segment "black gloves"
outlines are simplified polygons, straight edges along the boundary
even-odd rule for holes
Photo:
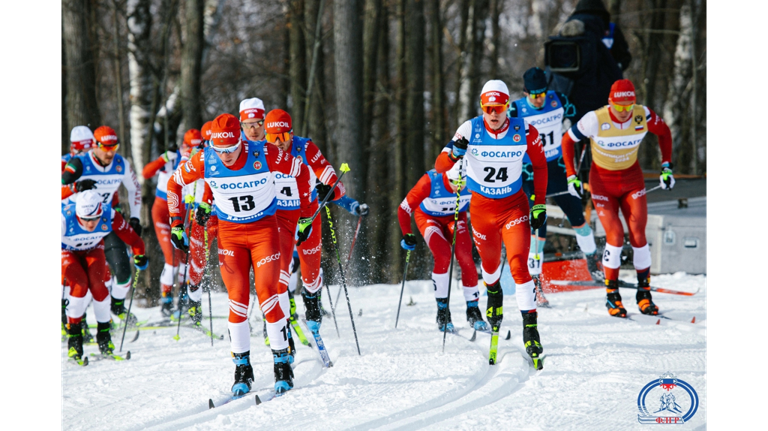
[[[130,226],[131,226],[138,236],[141,236],[142,232],[142,227],[138,218],[132,217],[131,217],[129,221]]]

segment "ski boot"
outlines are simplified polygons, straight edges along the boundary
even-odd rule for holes
[[[593,280],[600,283],[604,282],[604,274],[601,261],[602,254],[595,252],[589,255],[585,255],[588,270]]]
[[[64,341],[68,339],[67,334],[68,336],[67,327],[68,321],[66,313],[66,308],[68,304],[68,300],[66,299],[62,299],[62,309],[61,320],[62,318],[61,329],[62,341]]]
[[[236,367],[234,378],[235,380],[231,390],[234,396],[242,396],[246,394],[250,391],[252,383],[254,379],[253,370],[250,364],[250,351],[236,354],[232,352],[233,362],[235,363]]]
[[[173,303],[172,292],[163,292],[161,300],[161,311],[162,315],[166,317],[170,317],[172,313]]]
[[[503,291],[499,280],[495,283],[491,285],[486,285],[488,297],[486,315],[489,324],[492,328],[492,332],[497,332],[503,320]]]
[[[177,306],[177,310],[173,312],[171,316],[171,320],[175,321],[178,319],[182,318],[184,313],[186,313],[191,305],[190,304],[189,296],[188,296],[186,288],[182,288],[184,289],[181,291]]]
[[[305,311],[305,315],[307,327],[314,333],[318,333],[322,320],[322,314],[320,310],[319,297],[319,292],[317,292],[313,295],[309,294],[306,290],[302,292],[306,313]]]
[[[535,287],[536,299],[537,306],[540,307],[549,308],[550,306],[549,302],[544,295],[542,288],[541,274],[537,275],[533,275],[532,278],[534,282]]]
[[[537,311],[527,313],[523,313],[523,339],[525,348],[532,361],[534,366],[537,370],[541,370],[543,367],[543,359],[540,357],[543,352],[543,348],[540,342],[540,338],[537,328]]]
[[[68,356],[69,358],[79,362],[83,360],[83,348],[82,331],[79,323],[67,323],[68,341]]]
[[[454,325],[452,324],[450,311],[447,298],[437,298],[436,300],[438,309],[436,318],[436,322],[439,330],[442,332],[448,332],[452,333],[455,332]]]
[[[627,316],[627,312],[622,303],[620,294],[618,290],[618,280],[605,280],[607,295],[606,306],[610,315],[613,316],[625,318]]]
[[[113,354],[115,347],[111,340],[110,330],[111,328],[110,322],[98,322],[97,325],[97,337],[96,335],[99,350],[103,356],[109,356]]]
[[[289,354],[288,349],[284,349],[280,350],[273,350],[275,384],[274,388],[275,392],[279,395],[288,391],[293,388],[293,371],[289,362]]]
[[[189,300],[189,307],[187,311],[193,324],[197,326],[201,325],[203,314],[201,307],[201,301],[195,301]]]
[[[475,300],[473,301],[467,301],[467,311],[466,309],[467,320],[472,328],[476,330],[482,331],[486,331],[489,329],[487,323],[484,321],[478,305],[479,301]]]
[[[90,332],[86,318],[87,314],[85,313],[84,313],[80,323],[82,332],[83,344],[93,343],[94,341],[91,333]]]
[[[650,275],[642,276],[638,275],[638,290],[636,294],[636,298],[639,310],[644,314],[649,315],[658,315],[659,310],[657,306],[653,303],[650,288]]]
[[[322,288],[316,292],[316,295],[318,299],[318,303],[321,315],[324,316],[330,316],[331,314],[330,312],[326,311],[324,307],[323,308],[322,297]]]
[[[135,326],[138,321],[135,315],[132,312],[129,316],[127,310],[124,305],[125,299],[117,299],[111,296],[111,310],[112,314],[118,317],[126,325],[131,326]]]

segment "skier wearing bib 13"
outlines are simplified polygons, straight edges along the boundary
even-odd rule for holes
[[[273,175],[278,172],[296,177],[302,217],[310,217],[309,200],[309,174],[307,166],[289,154],[263,142],[255,143],[241,138],[239,120],[230,114],[221,114],[212,122],[210,146],[199,152],[175,171],[168,184],[168,202],[172,228],[171,239],[175,246],[182,249],[188,247],[188,239],[183,230],[180,206],[182,187],[199,179],[205,179],[208,187],[202,201],[209,204],[214,200],[214,210],[218,218],[218,247],[220,251],[220,271],[229,296],[230,311],[228,326],[231,339],[231,351],[236,368],[232,392],[237,397],[249,392],[254,378],[250,358],[250,332],[247,320],[247,311],[250,299],[249,274],[253,268],[257,296],[267,322],[274,362],[275,392],[280,394],[293,388],[293,373],[288,360],[287,317],[282,310],[288,308],[288,293],[279,294],[280,266],[281,257],[277,222],[274,214],[277,207]],[[298,233],[298,243],[304,242],[311,231],[311,226]]]
[[[482,115],[467,121],[460,126],[453,139],[436,159],[436,172],[445,173],[460,159],[466,157],[467,185],[473,196],[470,205],[470,215],[475,243],[482,261],[482,277],[487,288],[488,300],[486,315],[491,326],[497,332],[503,317],[503,292],[500,284],[502,240],[506,248],[509,266],[516,285],[516,299],[523,318],[523,336],[526,349],[537,367],[541,367],[540,355],[543,351],[537,328],[537,314],[534,283],[526,265],[530,246],[530,228],[537,229],[546,222],[545,196],[547,187],[547,163],[537,128],[527,125],[522,118],[508,118],[506,114],[509,103],[509,92],[505,83],[498,80],[491,80],[484,85],[481,95]],[[534,207],[529,209],[528,199],[522,189],[522,173],[523,159],[526,154],[530,157],[534,173]]]
[[[671,189],[675,182],[672,171],[671,155],[672,143],[670,129],[658,115],[647,107],[637,104],[634,87],[630,80],[622,79],[614,83],[609,94],[609,104],[597,110],[588,112],[564,135],[562,144],[568,179],[569,191],[576,196],[581,196],[581,183],[578,179],[573,165],[574,142],[590,138],[593,161],[589,176],[590,191],[600,220],[606,231],[606,244],[602,261],[607,292],[606,305],[611,316],[626,317],[627,312],[622,303],[618,288],[618,280],[621,252],[624,241],[623,225],[618,215],[620,208],[629,228],[629,240],[634,252],[633,263],[637,273],[638,285],[636,296],[638,307],[643,314],[658,315],[658,308],[652,301],[650,286],[651,253],[645,236],[647,217],[647,203],[644,179],[637,157],[639,146],[647,132],[657,135],[662,159],[660,181],[662,189]]]

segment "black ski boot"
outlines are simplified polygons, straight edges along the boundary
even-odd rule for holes
[[[98,347],[103,356],[109,356],[113,354],[115,347],[111,340],[110,330],[111,328],[111,322],[97,322],[97,339]]]
[[[318,299],[318,303],[321,315],[324,316],[330,316],[331,313],[330,313],[324,309],[322,299],[322,288],[316,292],[316,294]]]
[[[482,314],[479,309],[478,300],[472,301],[467,301],[467,311],[466,309],[467,320],[472,328],[476,330],[484,331],[488,331],[488,325],[483,319]]]
[[[78,362],[83,360],[83,354],[82,331],[79,323],[73,324],[68,322],[67,326],[68,338],[68,357]]]
[[[537,328],[537,312],[523,313],[523,339],[525,348],[537,370],[541,370],[543,367],[543,359],[540,357],[543,352],[543,348],[540,342],[540,338]]]
[[[172,292],[163,292],[161,300],[161,314],[166,317],[170,317],[172,313],[173,303]]]
[[[491,326],[493,332],[497,332],[503,320],[503,291],[499,280],[495,283],[491,285],[486,285],[488,297],[486,315],[488,322]]]
[[[322,314],[320,310],[319,299],[319,291],[314,294],[309,294],[306,290],[302,292],[305,308],[305,315],[307,327],[314,333],[318,333],[322,320]]]
[[[112,314],[116,316],[124,323],[128,326],[135,326],[138,321],[136,317],[132,312],[129,317],[127,314],[128,312],[124,305],[125,299],[117,299],[111,296],[111,310]]]
[[[606,291],[607,293],[606,306],[610,315],[623,318],[627,317],[627,312],[622,303],[622,299],[618,290],[618,280],[606,280],[605,282],[607,287]]]
[[[66,299],[62,299],[62,306],[61,317],[62,321],[61,326],[62,342],[63,340],[64,342],[67,337],[68,332],[67,331],[67,327],[68,321],[66,313],[66,308],[68,304],[68,300]]]
[[[201,307],[201,301],[195,301],[189,300],[189,306],[188,313],[194,325],[199,326],[201,325],[203,314]]]
[[[235,396],[241,396],[246,394],[250,391],[252,383],[254,379],[253,370],[250,361],[250,351],[236,354],[232,352],[233,362],[235,363],[236,367],[234,378],[235,381],[231,390]]]
[[[658,315],[659,310],[657,306],[653,303],[650,288],[650,275],[646,273],[643,275],[638,274],[638,290],[636,294],[636,298],[639,310],[644,314],[649,315]]]
[[[589,273],[594,281],[602,283],[604,282],[604,271],[603,273],[601,258],[602,260],[602,254],[596,251],[590,255],[585,255],[586,260]]]
[[[180,294],[180,297],[177,304],[177,310],[172,313],[171,321],[182,318],[183,314],[187,312],[190,306],[190,302],[188,294],[185,286],[182,286],[182,290]]]
[[[275,384],[274,388],[277,395],[281,394],[288,391],[293,388],[293,372],[289,362],[289,354],[288,349],[284,349],[280,350],[273,350]]]
[[[91,333],[90,332],[88,324],[86,320],[87,315],[88,314],[84,313],[80,323],[81,328],[82,332],[83,344],[93,343],[94,341]]]
[[[452,323],[450,310],[448,304],[448,298],[436,298],[437,306],[437,312],[436,321],[438,328],[442,333],[446,331],[452,333],[456,331]]]

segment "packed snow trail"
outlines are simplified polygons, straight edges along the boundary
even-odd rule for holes
[[[252,320],[251,359],[256,380],[250,395],[209,411],[208,400],[226,398],[233,381],[234,366],[230,358],[228,337],[210,347],[210,339],[197,331],[182,330],[180,341],[174,341],[175,327],[144,331],[136,342],[125,345],[132,353],[131,361],[100,361],[83,368],[66,364],[66,350],[62,342],[62,426],[66,429],[155,430],[278,429],[287,425],[293,429],[322,430],[351,429],[617,429],[647,429],[637,422],[637,398],[641,388],[668,370],[697,389],[701,404],[694,418],[679,429],[694,429],[706,427],[707,396],[706,391],[706,277],[678,274],[652,277],[653,284],[698,293],[691,297],[655,294],[654,299],[667,319],[639,314],[632,289],[620,289],[632,321],[608,316],[604,304],[604,290],[592,290],[548,294],[552,309],[539,309],[539,328],[546,358],[544,370],[537,372],[529,368],[522,345],[522,321],[513,296],[505,296],[505,317],[500,331],[512,330],[512,340],[499,340],[499,364],[488,366],[489,335],[478,333],[475,343],[468,340],[472,333],[465,320],[465,305],[462,294],[451,295],[452,319],[460,334],[447,336],[445,355],[440,353],[442,335],[435,327],[436,308],[431,281],[413,281],[406,284],[398,329],[393,329],[401,285],[373,285],[349,289],[363,356],[358,356],[347,313],[337,315],[341,338],[336,336],[331,318],[325,317],[321,331],[334,367],[324,370],[316,350],[297,343],[295,388],[284,396],[256,406],[253,392],[273,386],[272,356],[261,335],[261,321]],[[228,310],[226,293],[213,294],[214,316],[225,316]],[[140,320],[160,318],[159,308],[134,310]],[[226,319],[214,319],[214,332],[226,334]],[[88,345],[86,355],[98,349]],[[622,279],[633,281],[630,273]],[[334,295],[339,286],[330,286]],[[412,296],[415,305],[407,306]]]

